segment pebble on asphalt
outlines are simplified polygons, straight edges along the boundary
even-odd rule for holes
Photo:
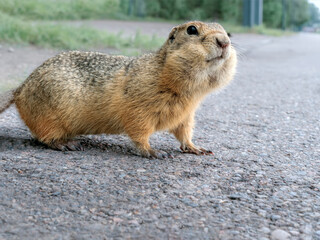
[[[281,229],[278,229],[274,230],[271,234],[271,240],[289,240],[289,239],[291,235],[287,232]]]

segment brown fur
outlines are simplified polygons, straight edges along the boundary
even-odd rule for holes
[[[195,110],[205,95],[228,84],[234,75],[236,64],[236,53],[225,30],[218,23],[189,22],[173,28],[166,43],[156,53],[143,55],[137,58],[133,58],[121,56],[113,56],[92,52],[81,52],[77,51],[62,53],[48,60],[35,70],[19,88],[9,93],[9,98],[0,107],[0,111],[6,109],[14,101],[22,118],[33,134],[38,140],[54,148],[59,148],[74,136],[82,134],[119,134],[126,133],[136,145],[142,155],[146,157],[162,157],[163,153],[151,149],[148,140],[150,135],[155,131],[168,130],[173,133],[181,143],[181,149],[185,152],[200,154],[206,154],[210,152],[192,145],[192,133]],[[187,28],[192,25],[198,29],[198,35],[188,35]]]

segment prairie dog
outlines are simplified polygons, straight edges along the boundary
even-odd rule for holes
[[[205,23],[198,21],[193,21],[173,27],[165,43],[157,52],[143,55],[139,57],[112,56],[95,52],[83,52],[75,51],[65,52],[49,59],[36,69],[19,87],[4,94],[0,100],[0,113],[14,102],[21,117],[36,139],[54,149],[63,150],[77,150],[82,149],[80,144],[71,139],[77,135],[94,134],[127,134],[131,139],[143,157],[162,158],[168,156],[165,152],[152,149],[149,144],[149,137],[154,131],[169,130],[180,142],[182,152],[198,154],[211,154],[212,152],[196,146],[192,142],[192,137],[195,111],[202,99],[209,93],[225,86],[231,81],[235,73],[237,60],[236,53],[224,28],[217,23]]]

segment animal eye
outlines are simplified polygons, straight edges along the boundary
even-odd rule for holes
[[[190,35],[198,35],[198,31],[196,27],[192,25],[193,26],[189,26],[187,29],[187,33]]]

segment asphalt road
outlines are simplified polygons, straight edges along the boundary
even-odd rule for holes
[[[157,133],[151,139],[151,146],[174,153],[174,159],[151,160],[132,155],[133,146],[126,136],[106,136],[82,137],[85,147],[85,152],[60,152],[51,150],[34,142],[28,130],[20,120],[13,106],[0,116],[0,239],[262,239],[320,239],[320,35],[299,34],[293,36],[277,38],[252,35],[236,35],[234,41],[240,53],[238,73],[233,83],[222,92],[208,96],[198,111],[194,139],[197,144],[214,151],[215,156],[198,156],[179,153],[179,143],[169,133]]]

